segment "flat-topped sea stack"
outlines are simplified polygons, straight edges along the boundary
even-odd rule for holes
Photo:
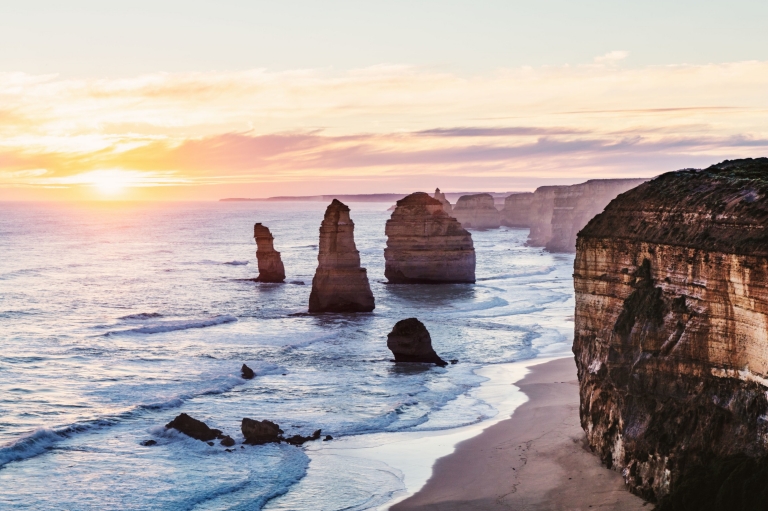
[[[580,416],[589,444],[606,465],[622,473],[631,490],[649,500],[661,502],[659,509],[692,509],[691,502],[709,503],[725,498],[717,509],[766,509],[768,493],[764,492],[768,462],[768,158],[725,161],[704,170],[685,170],[664,174],[617,197],[579,233],[574,267],[575,303],[575,333],[573,349],[577,362],[581,401]],[[762,499],[758,505],[739,505],[755,495]],[[750,480],[753,474],[763,474],[761,479]]]
[[[482,229],[491,229],[500,227],[500,214],[498,210],[495,206],[493,197],[489,194],[484,194],[466,195],[459,198],[453,210],[453,215],[465,228]]]
[[[444,210],[447,214],[452,216],[452,206],[445,196],[445,194],[441,192],[439,188],[436,188],[433,198],[434,198],[441,202]]]
[[[384,251],[385,259],[385,276],[390,283],[475,283],[475,253],[471,235],[457,220],[446,213],[441,202],[422,192],[416,192],[397,202],[397,207],[386,224],[387,246]]]
[[[531,228],[531,209],[533,202],[534,192],[526,192],[524,193],[517,193],[510,195],[505,198],[503,210],[500,212],[501,220],[501,225],[520,228]]]
[[[318,265],[313,281],[309,302],[309,312],[369,312],[375,309],[374,299],[368,280],[366,269],[361,267],[359,253],[354,242],[354,224],[349,216],[350,209],[335,198],[327,208],[320,229]]]
[[[273,237],[269,229],[260,223],[254,224],[254,236],[257,246],[257,250],[256,255],[258,264],[259,274],[256,281],[261,282],[282,283],[285,278],[285,273],[284,266],[281,260],[280,253],[275,250],[273,246]]]

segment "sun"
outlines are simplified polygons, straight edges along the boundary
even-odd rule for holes
[[[113,196],[123,193],[129,187],[135,185],[136,177],[130,172],[118,169],[108,169],[104,170],[99,170],[88,173],[88,184],[92,185],[100,193],[104,195]]]

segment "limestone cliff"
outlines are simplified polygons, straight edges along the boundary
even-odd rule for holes
[[[259,275],[256,281],[261,282],[268,282],[279,283],[284,281],[285,277],[285,273],[284,266],[281,260],[280,253],[275,250],[273,246],[273,237],[269,229],[260,223],[254,224],[254,236],[257,246],[257,250],[256,254],[258,265]]]
[[[452,216],[452,205],[447,199],[444,193],[440,192],[440,188],[436,188],[433,198],[434,198],[442,203],[444,211],[449,215]]]
[[[727,467],[740,457],[764,460],[768,452],[768,226],[768,158],[727,161],[704,170],[686,170],[668,173],[637,187],[614,200],[579,233],[574,268],[576,303],[574,346],[581,392],[581,422],[591,446],[608,466],[622,472],[631,490],[653,501],[682,490],[701,495],[726,491],[701,482],[693,475],[707,467]],[[737,476],[730,484],[742,484]]]
[[[361,267],[359,253],[354,242],[354,224],[350,217],[350,209],[335,198],[326,210],[320,229],[318,265],[313,281],[309,302],[309,312],[370,312],[375,308],[373,295],[368,281],[366,269]]]
[[[551,240],[552,234],[552,220],[554,209],[554,202],[556,190],[567,187],[555,186],[543,186],[536,189],[532,196],[529,215],[530,229],[528,240],[528,246],[543,247]]]
[[[517,193],[507,196],[504,202],[504,207],[500,213],[502,225],[512,227],[527,228],[531,228],[531,209],[533,202],[534,193],[529,192]]]
[[[384,251],[385,259],[385,275],[390,283],[426,283],[475,282],[475,253],[471,234],[465,230],[457,220],[447,214],[439,201],[422,192],[416,192],[397,202],[397,207],[386,224],[387,246]]]
[[[494,204],[494,198],[489,194],[484,194],[466,195],[459,198],[453,210],[453,215],[465,228],[482,229],[490,229],[500,227],[500,215]]]

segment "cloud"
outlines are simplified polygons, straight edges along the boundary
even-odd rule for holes
[[[629,52],[625,51],[612,51],[600,56],[598,56],[593,59],[596,64],[614,64],[628,57]]]

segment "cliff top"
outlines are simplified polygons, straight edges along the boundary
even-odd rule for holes
[[[579,233],[579,238],[625,238],[670,245],[685,246],[720,252],[768,256],[768,167],[768,158],[727,160],[702,170],[687,169],[666,173],[618,196]]]
[[[454,209],[476,209],[480,208],[491,209],[495,209],[493,196],[486,193],[479,194],[465,195],[459,198]]]
[[[442,204],[439,200],[432,197],[428,194],[423,192],[416,192],[407,196],[402,199],[397,201],[397,206],[408,206],[429,205],[433,205],[442,206]]]

